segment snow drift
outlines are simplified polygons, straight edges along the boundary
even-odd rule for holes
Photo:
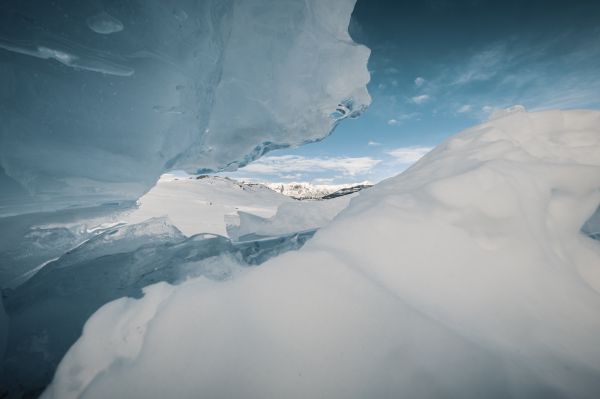
[[[600,111],[551,111],[536,113],[512,113],[463,132],[445,142],[404,173],[363,192],[327,227],[321,230],[301,251],[281,256],[223,283],[200,277],[174,287],[163,283],[145,288],[145,296],[137,301],[126,297],[105,305],[88,320],[81,338],[64,357],[44,398],[167,397],[329,397],[454,397],[459,398],[554,397],[597,398],[600,394],[600,245],[580,231],[600,203]]]
[[[368,49],[353,42],[347,30],[355,0],[223,0],[166,2],[161,0],[46,2],[34,5],[16,0],[8,0],[0,6],[0,216],[137,199],[168,169],[203,170],[235,169],[273,149],[323,139],[341,119],[358,115],[371,102],[366,90]]]

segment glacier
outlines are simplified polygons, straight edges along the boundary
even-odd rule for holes
[[[288,252],[223,282],[200,276],[174,286],[163,282],[143,288],[143,298],[120,298],[102,307],[85,323],[83,333],[62,360],[43,398],[168,397],[399,397],[522,398],[543,397],[596,398],[600,392],[600,349],[597,344],[600,328],[600,244],[581,229],[596,218],[600,196],[600,111],[511,112],[453,136],[403,173],[362,192],[328,225],[323,228],[299,251]]]
[[[159,0],[129,0],[117,2],[39,2],[8,0],[0,4],[0,202],[0,216],[116,204],[130,204],[149,190],[165,170],[182,169],[191,172],[236,169],[271,150],[319,140],[328,135],[342,119],[359,115],[371,103],[366,87],[370,77],[367,66],[370,49],[353,42],[347,31],[355,0],[253,0],[245,1],[221,0],[164,2]]]

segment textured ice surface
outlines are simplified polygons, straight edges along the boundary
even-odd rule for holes
[[[599,398],[600,394],[600,245],[579,231],[600,203],[600,111],[549,111],[537,113],[522,112],[505,115],[452,137],[404,173],[365,191],[299,252],[287,253],[221,285],[203,278],[192,279],[174,288],[161,285],[146,288],[147,296],[138,300],[120,299],[101,308],[88,321],[82,336],[65,356],[44,398],[169,397],[297,397],[524,398],[541,397]]]
[[[10,397],[19,397],[39,393],[49,382],[60,359],[80,335],[85,321],[102,305],[120,297],[141,297],[143,287],[158,282],[179,283],[189,278],[203,276],[211,280],[222,281],[243,270],[243,266],[257,265],[283,252],[299,248],[313,235],[314,231],[277,236],[243,243],[232,243],[226,238],[209,234],[200,234],[187,238],[164,218],[154,218],[138,224],[121,226],[102,232],[47,264],[25,282],[14,289],[4,290],[3,300],[10,322],[6,324],[6,318],[0,307],[0,350],[4,347],[3,342],[8,339],[7,349],[0,367],[0,393],[10,392]]]
[[[324,138],[340,120],[360,113],[370,100],[366,90],[368,49],[353,42],[346,31],[355,0],[222,0],[165,2],[160,0],[95,1],[75,2],[62,0],[51,2],[8,0],[0,3],[0,204],[0,215],[100,204],[125,200],[136,200],[154,184],[163,171],[170,169],[234,169],[273,149]]]
[[[586,222],[582,228],[582,232],[586,234],[595,239],[600,240],[600,206],[593,215]]]
[[[104,206],[82,209],[68,209],[56,212],[34,213],[0,218],[0,276],[0,288],[13,287],[25,281],[35,269],[40,268],[45,262],[58,257],[77,246],[86,240],[119,223],[119,214],[123,213],[123,208],[118,206]]]
[[[119,32],[123,30],[124,28],[123,24],[117,19],[104,11],[88,18],[87,21],[88,27],[95,32],[101,34],[109,34]]]

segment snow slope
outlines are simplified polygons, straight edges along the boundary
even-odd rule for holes
[[[298,252],[283,255],[224,283],[195,278],[175,287],[163,283],[147,287],[141,300],[124,298],[105,305],[88,320],[81,337],[64,358],[43,398],[184,397],[306,398],[310,397],[515,398],[550,397],[593,398],[600,397],[600,245],[579,231],[600,204],[600,111],[550,111],[535,113],[513,113],[462,132],[432,151],[407,171],[362,193],[351,205]]]
[[[172,175],[164,175],[151,190],[139,200],[139,207],[123,220],[129,223],[138,223],[152,217],[167,216],[174,225],[185,234],[189,236],[200,233],[210,233],[227,236],[225,217],[232,217],[240,211],[266,218],[273,216],[280,205],[294,200],[275,192],[261,185],[248,185],[226,178],[214,176],[207,176],[199,179],[193,178],[178,179]]]

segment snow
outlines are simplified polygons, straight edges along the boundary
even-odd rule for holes
[[[153,217],[167,216],[173,225],[187,236],[202,233],[211,233],[227,237],[227,222],[240,211],[267,218],[273,216],[281,204],[294,201],[292,199],[277,193],[261,185],[247,185],[230,179],[213,176],[207,176],[200,179],[192,178],[178,179],[171,175],[164,175],[154,188],[140,199],[138,208],[122,219],[127,223],[138,223]]]
[[[168,397],[346,397],[458,397],[462,398],[551,397],[596,398],[600,390],[600,244],[580,231],[600,204],[600,111],[574,111],[513,112],[467,130],[447,140],[406,171],[363,192],[300,251],[287,253],[222,283],[199,276],[172,288],[163,284],[146,288],[142,299],[121,298],[104,306],[89,319],[82,335],[65,356],[43,398]]]
[[[239,216],[239,223],[236,225],[230,225],[228,229],[228,233],[231,238],[235,240],[241,240],[249,236],[273,236],[289,234],[300,231],[314,230],[325,226],[333,220],[336,215],[348,206],[351,199],[358,194],[352,194],[328,200],[311,200],[287,202],[280,205],[277,210],[276,214],[269,218],[265,218],[244,212],[238,212]]]
[[[234,2],[181,0],[174,4],[160,0],[134,1],[130,4],[77,2],[65,3],[48,2],[34,7],[19,1],[4,2],[0,20],[2,35],[0,42],[0,97],[5,105],[0,111],[0,216],[134,201],[147,192],[165,171],[183,169],[190,172],[227,169],[231,171],[274,149],[319,140],[328,135],[342,119],[358,116],[371,102],[366,87],[370,76],[366,66],[370,50],[353,42],[347,31],[355,0],[253,0]]]
[[[319,199],[343,189],[359,186],[370,186],[373,184],[368,181],[363,182],[343,184],[314,184],[307,182],[291,182],[287,183],[267,182],[262,184],[284,195],[300,199]]]

